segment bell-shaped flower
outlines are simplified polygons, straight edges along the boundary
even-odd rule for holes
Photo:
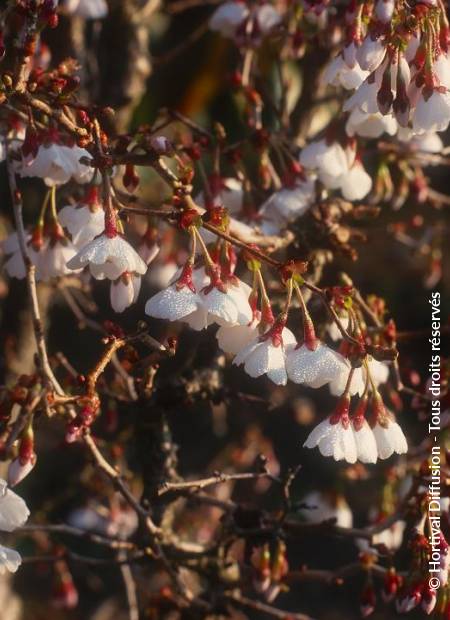
[[[330,142],[325,139],[311,142],[302,149],[300,156],[300,164],[306,168],[319,171],[319,176],[326,175],[337,178],[348,171],[348,159],[345,151],[339,143],[335,141]]]
[[[387,381],[389,374],[389,366],[370,357],[367,360],[370,374],[375,387],[381,385]],[[364,392],[366,384],[367,374],[364,365],[354,368],[352,380],[349,388],[349,392],[352,396],[357,394],[361,396]],[[350,362],[342,356],[342,359],[347,367],[347,372],[336,376],[334,380],[330,382],[329,387],[331,394],[335,396],[339,396],[344,392],[351,367]]]
[[[373,182],[371,176],[367,173],[362,164],[359,160],[355,160],[353,165],[346,174],[342,175],[339,183],[340,189],[344,198],[350,201],[361,200],[371,191]]]
[[[363,70],[356,62],[353,67],[349,67],[342,55],[340,54],[333,59],[332,59],[325,69],[322,78],[324,84],[330,84],[336,86],[341,86],[349,91],[359,87],[367,76],[368,72]]]
[[[386,53],[386,47],[381,37],[377,37],[373,38],[369,33],[364,39],[356,52],[356,57],[359,63],[360,67],[364,70],[371,72],[375,71],[382,62]]]
[[[20,248],[17,232],[13,232],[1,244],[3,251],[7,258],[4,264],[5,270],[9,277],[13,277],[19,279],[24,279],[26,275],[26,269]],[[37,280],[41,280],[40,261],[45,244],[39,248],[34,246],[32,235],[28,234],[26,238],[28,255],[32,263],[36,267],[35,275]]]
[[[377,392],[373,397],[372,408],[372,414],[370,423],[377,445],[378,455],[380,459],[388,459],[393,453],[402,454],[406,453],[408,449],[406,439],[401,428],[395,420],[394,415],[386,409],[380,396]]]
[[[358,404],[354,413],[351,417],[351,421],[357,450],[357,459],[363,463],[376,463],[378,454],[376,441],[373,433],[365,417],[365,413],[367,408],[368,399],[365,395]]]
[[[145,313],[153,317],[173,321],[182,320],[196,312],[201,305],[201,300],[198,294],[193,278],[193,271],[191,263],[186,263],[179,277],[166,288],[156,294],[147,301],[145,308]]]
[[[110,289],[110,303],[115,312],[120,313],[136,302],[139,295],[142,277],[138,275],[126,272],[121,275],[119,279],[111,282]]]
[[[312,350],[304,344],[289,351],[286,361],[286,367],[289,379],[296,383],[305,385],[314,388],[319,388],[333,381],[342,376],[348,377],[348,373],[346,361],[343,357],[325,344],[319,343],[316,349]]]
[[[331,456],[337,461],[344,460],[350,463],[355,463],[357,459],[357,448],[353,430],[350,421],[349,414],[350,398],[347,393],[340,400],[333,414],[324,420],[316,427],[312,431],[305,442],[303,447],[312,448],[318,447],[323,456]]]
[[[72,178],[78,183],[88,183],[92,178],[94,169],[79,162],[82,157],[90,157],[88,151],[75,145],[71,146],[62,145],[52,142],[49,143],[40,145],[35,158],[30,161],[23,159],[18,166],[18,172],[21,177],[39,177],[43,179],[46,185],[51,186],[65,184]]]
[[[30,514],[24,500],[8,488],[6,481],[0,479],[0,531],[11,532],[17,528],[23,526]],[[14,573],[16,572],[21,563],[21,557],[16,551],[0,545],[0,574],[2,575],[7,571]]]
[[[427,87],[423,88],[415,107],[412,118],[413,128],[416,133],[421,133],[433,131],[442,131],[446,130],[450,122],[450,93],[448,89],[442,86],[438,88],[434,88],[430,91]]]
[[[287,381],[286,360],[286,353],[297,344],[295,337],[290,330],[285,327],[286,320],[284,316],[278,318],[272,326],[262,335],[253,339],[252,341],[241,349],[233,361],[234,364],[239,365],[244,364],[245,371],[252,377],[256,378],[265,374],[277,385],[286,385]]]
[[[69,274],[74,272],[66,266],[68,261],[73,258],[76,253],[76,248],[65,236],[62,227],[57,223],[53,223],[49,232],[47,240],[40,252],[39,269],[39,276],[41,280],[46,281]]]
[[[0,544],[0,575],[4,575],[6,571],[13,573],[17,571],[22,562],[20,554],[16,551],[6,547]]]
[[[366,78],[350,97],[345,102],[343,106],[343,111],[350,111],[356,108],[360,109],[362,111],[372,114],[379,112],[378,98],[377,98],[379,90],[380,90],[385,69],[388,65],[388,60],[384,60],[378,68]]]
[[[220,349],[226,353],[236,355],[246,346],[258,336],[258,321],[253,321],[247,325],[224,325],[220,326],[216,334],[216,335]]]
[[[64,206],[58,213],[58,219],[61,224],[71,235],[73,244],[78,247],[82,247],[104,231],[104,213],[102,208],[96,197],[96,190],[94,187],[94,191],[90,191],[84,202],[73,205]]]
[[[356,135],[367,138],[378,138],[385,133],[391,135],[395,135],[398,129],[398,125],[396,120],[391,114],[383,115],[379,112],[372,114],[363,111],[358,108],[354,108],[347,120],[345,128],[348,136],[352,137]]]
[[[27,520],[30,513],[23,499],[14,492],[9,489],[5,480],[0,479],[0,531],[12,532],[15,529],[22,526]]]
[[[253,314],[248,300],[252,289],[244,282],[234,276],[224,284],[221,280],[217,284],[213,277],[210,284],[202,288],[199,294],[202,306],[207,315],[207,320],[205,327],[210,323],[238,325],[247,325],[253,320]]]
[[[289,223],[295,220],[306,212],[313,203],[315,183],[312,178],[304,182],[299,182],[295,187],[282,189],[275,192],[264,202],[257,215],[261,218],[261,229],[264,234],[276,234]]]
[[[109,234],[105,231],[80,249],[76,255],[68,261],[67,266],[69,269],[76,270],[88,267],[93,277],[100,280],[105,279],[116,280],[125,272],[142,275],[146,272],[147,266],[143,260],[128,242],[118,233]]]

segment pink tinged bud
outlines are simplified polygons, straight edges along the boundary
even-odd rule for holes
[[[66,443],[70,444],[76,442],[80,438],[82,429],[80,422],[74,421],[67,425],[66,430],[65,439]]]
[[[407,127],[409,119],[411,107],[407,91],[407,86],[399,69],[397,77],[396,97],[393,103],[393,109],[396,120],[403,127]]]
[[[363,617],[367,617],[371,615],[375,608],[376,602],[376,598],[374,590],[372,584],[367,584],[362,593],[361,598],[360,610]]]
[[[77,607],[79,598],[78,593],[71,576],[68,571],[64,571],[54,588],[52,599],[53,606],[59,609],[64,609],[69,610]]]
[[[133,164],[126,164],[125,168],[125,172],[122,181],[124,186],[129,193],[133,193],[139,185],[139,177],[137,173]]]
[[[382,592],[382,597],[385,602],[390,602],[395,596],[401,584],[401,577],[396,573],[395,569],[391,568],[386,574],[384,581],[384,584]]]
[[[406,593],[404,597],[400,603],[402,612],[407,613],[412,610],[420,604],[422,599],[423,583],[419,583],[412,586]]]

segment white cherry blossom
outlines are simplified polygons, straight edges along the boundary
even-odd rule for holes
[[[182,271],[180,276],[166,288],[151,297],[147,302],[145,308],[145,313],[153,317],[172,321],[183,320],[190,315],[198,310],[201,305],[201,300],[198,294],[193,279],[193,273],[191,264],[186,264]]]
[[[391,114],[383,115],[379,112],[372,114],[367,113],[358,108],[354,108],[346,122],[346,133],[350,136],[358,135],[367,138],[378,138],[384,133],[391,135],[395,135],[398,129],[398,125],[396,120]]]
[[[6,547],[0,544],[0,575],[4,575],[7,571],[13,573],[17,571],[22,562],[20,554],[16,551]]]
[[[319,388],[341,376],[348,377],[348,370],[345,358],[324,344],[319,343],[315,350],[310,350],[305,344],[289,351],[286,361],[286,367],[289,379],[296,383],[303,384],[313,388]]]
[[[224,325],[220,326],[216,334],[219,347],[226,353],[236,355],[246,346],[258,336],[258,321],[253,321],[247,325]]]
[[[341,86],[349,91],[359,87],[367,76],[368,72],[363,70],[357,62],[353,67],[349,67],[340,53],[329,63],[324,72],[322,79],[325,84],[330,84],[336,86]]]
[[[12,232],[2,243],[2,249],[7,258],[4,264],[4,268],[9,277],[13,277],[19,279],[24,279],[26,275],[26,270],[19,244],[17,232]],[[28,233],[26,238],[28,255],[32,263],[36,267],[35,275],[37,280],[41,279],[40,263],[42,247],[39,251],[36,249],[31,242],[32,236]]]
[[[79,162],[81,157],[90,157],[88,151],[75,145],[70,147],[53,143],[40,145],[36,157],[30,162],[23,160],[17,166],[19,175],[23,177],[39,177],[43,179],[46,185],[51,186],[65,184],[72,178],[79,183],[87,183],[92,179],[93,173],[93,169]]]
[[[103,232],[104,228],[104,214],[103,210],[99,204],[91,204],[79,203],[77,204],[64,206],[58,213],[58,219],[61,224],[71,235],[73,244],[78,247],[81,247]]]
[[[0,479],[0,531],[11,532],[17,528],[23,526],[29,517],[29,511],[23,499],[8,488],[6,481]],[[3,575],[7,571],[14,573],[16,572],[21,563],[21,557],[16,551],[0,545],[0,574]]]
[[[356,57],[361,68],[372,73],[382,62],[386,53],[386,48],[381,37],[377,37],[373,38],[371,35],[367,35],[364,39],[362,43],[358,48],[356,52]]]
[[[357,451],[357,457],[360,462],[365,463],[376,463],[378,454],[376,441],[373,433],[365,417],[368,399],[365,395],[358,404],[355,412],[351,419]]]
[[[115,280],[121,276],[124,272],[134,273],[144,275],[148,267],[142,259],[128,242],[120,235],[109,236],[104,232],[79,250],[77,254],[67,262],[68,269],[74,270],[81,269],[88,266],[93,277],[100,280],[106,278],[111,280]]]
[[[53,239],[49,239],[40,252],[39,269],[39,276],[41,280],[48,281],[54,278],[69,274],[74,272],[67,266],[67,262],[74,257],[77,251],[75,247],[69,240],[62,236],[59,236]]]
[[[119,279],[111,282],[110,289],[110,299],[111,305],[115,312],[120,313],[136,302],[139,295],[142,280],[141,276],[126,272],[119,277]]]
[[[370,423],[377,445],[378,455],[380,459],[388,459],[393,453],[402,454],[406,453],[408,449],[407,442],[402,430],[396,421],[394,414],[386,409],[380,395],[376,392],[373,397],[372,408],[372,413]]]
[[[340,177],[339,182],[340,189],[344,198],[350,201],[361,200],[369,193],[372,188],[372,178],[366,171],[360,161],[356,160],[348,172]]]
[[[288,224],[304,214],[308,210],[312,204],[314,199],[314,179],[310,178],[305,182],[301,182],[292,188],[284,188],[273,193],[263,204],[260,209],[258,214],[261,219],[261,230],[266,234],[278,234],[280,230]]]
[[[205,329],[208,325],[215,323],[222,325],[247,325],[252,321],[253,316],[248,299],[251,289],[247,284],[237,278],[233,278],[220,288],[213,283],[204,268],[193,270],[187,264],[179,277],[167,288],[153,296],[146,304],[146,313],[157,318],[165,318],[171,320],[182,320],[188,323],[195,330]]]
[[[343,397],[342,401],[338,404],[336,411],[314,428],[303,445],[310,449],[318,447],[321,454],[328,457],[333,457],[335,461],[345,460],[349,463],[355,463],[357,459],[357,447],[353,431],[348,414],[350,400],[349,397]]]
[[[0,531],[12,532],[15,529],[22,526],[27,520],[30,513],[23,499],[14,492],[9,489],[5,480],[0,479]]]
[[[287,381],[286,362],[286,355],[288,351],[296,345],[296,339],[292,332],[284,326],[283,322],[276,321],[274,325],[267,330],[265,334],[255,338],[243,348],[239,352],[232,362],[237,365],[244,364],[245,371],[252,377],[256,378],[265,374],[277,385],[286,385]]]
[[[431,95],[424,93],[425,89],[422,90],[415,107],[412,118],[413,128],[416,133],[420,133],[436,131],[442,131],[446,130],[450,122],[450,93],[447,88],[442,87],[442,89],[434,89]]]

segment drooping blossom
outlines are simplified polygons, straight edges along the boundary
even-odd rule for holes
[[[378,454],[376,441],[373,433],[365,417],[368,401],[367,396],[364,396],[359,402],[357,407],[354,413],[351,417],[351,422],[354,434],[357,452],[357,460],[363,463],[376,463]]]
[[[24,525],[28,518],[30,513],[23,499],[8,488],[6,481],[0,479],[0,530],[10,532]],[[3,575],[5,571],[16,572],[21,563],[21,558],[18,552],[7,547],[0,545],[0,574]]]
[[[84,201],[73,205],[67,205],[60,209],[58,213],[58,218],[61,224],[71,235],[73,244],[77,247],[81,247],[103,232],[104,228],[104,212],[99,202],[96,188],[91,188],[88,193]]]
[[[310,207],[313,203],[314,197],[314,179],[311,178],[304,182],[299,182],[292,188],[284,188],[273,193],[262,205],[258,213],[261,220],[260,230],[265,234],[277,234],[288,224],[304,214]]]
[[[267,35],[280,24],[282,18],[276,9],[269,3],[262,3],[251,8],[238,0],[233,1],[227,1],[217,8],[210,19],[209,24],[209,28],[214,31],[220,32],[224,37],[237,39],[250,37],[253,42],[259,42],[261,38]]]
[[[253,321],[247,325],[221,325],[216,333],[216,335],[220,349],[226,353],[236,355],[247,345],[257,337],[258,331],[258,321]]]
[[[356,61],[352,67],[348,65],[342,54],[338,54],[335,58],[331,60],[324,71],[322,79],[324,84],[330,84],[334,86],[341,86],[348,90],[357,89],[367,76],[368,72],[363,70]]]
[[[132,274],[125,272],[116,280],[112,280],[110,287],[110,299],[111,305],[115,312],[120,313],[133,304],[136,303],[140,291],[142,279],[140,275]]]
[[[333,414],[324,420],[316,427],[312,431],[303,445],[308,448],[312,449],[318,446],[320,453],[324,456],[332,456],[335,461],[345,460],[349,463],[355,463],[357,459],[357,448],[353,430],[350,421],[349,415],[350,397],[346,393],[340,400]]]
[[[314,388],[319,388],[333,381],[342,376],[345,377],[345,382],[348,375],[347,365],[344,358],[338,353],[324,344],[319,343],[316,349],[312,350],[304,344],[297,348],[290,350],[287,356],[286,363],[286,367],[289,379],[296,383],[302,384]]]
[[[271,327],[263,334],[256,337],[240,350],[232,362],[237,365],[244,364],[244,370],[252,377],[256,378],[266,374],[276,385],[286,385],[287,381],[286,360],[287,353],[297,344],[295,337],[291,331],[285,327],[286,319],[282,316],[277,319]]]
[[[46,185],[51,186],[59,185],[67,183],[70,179],[74,179],[78,183],[87,183],[92,179],[93,173],[93,169],[80,162],[81,157],[89,157],[88,151],[75,145],[73,146],[67,146],[51,141],[39,146],[35,157],[30,160],[23,158],[21,162],[17,164],[17,171],[21,177],[39,177],[43,179]]]
[[[88,266],[92,276],[100,280],[105,279],[116,280],[125,272],[132,274],[144,275],[147,270],[147,265],[128,242],[115,230],[111,232],[105,231],[80,249],[75,256],[68,261],[67,267],[72,270],[82,269]]]
[[[370,425],[376,440],[378,455],[379,459],[388,459],[393,453],[402,454],[407,452],[408,448],[406,439],[401,428],[395,420],[394,415],[386,409],[380,396],[377,392],[373,397],[372,406],[372,413],[370,421]]]
[[[183,269],[181,275],[168,287],[155,295],[147,302],[145,312],[151,316],[171,320],[182,320],[197,330],[205,329],[209,324],[214,323],[221,325],[248,325],[252,320],[252,312],[248,300],[251,290],[249,286],[237,278],[233,278],[225,285],[220,281],[219,287],[208,275],[204,268],[194,270],[188,262]]]

